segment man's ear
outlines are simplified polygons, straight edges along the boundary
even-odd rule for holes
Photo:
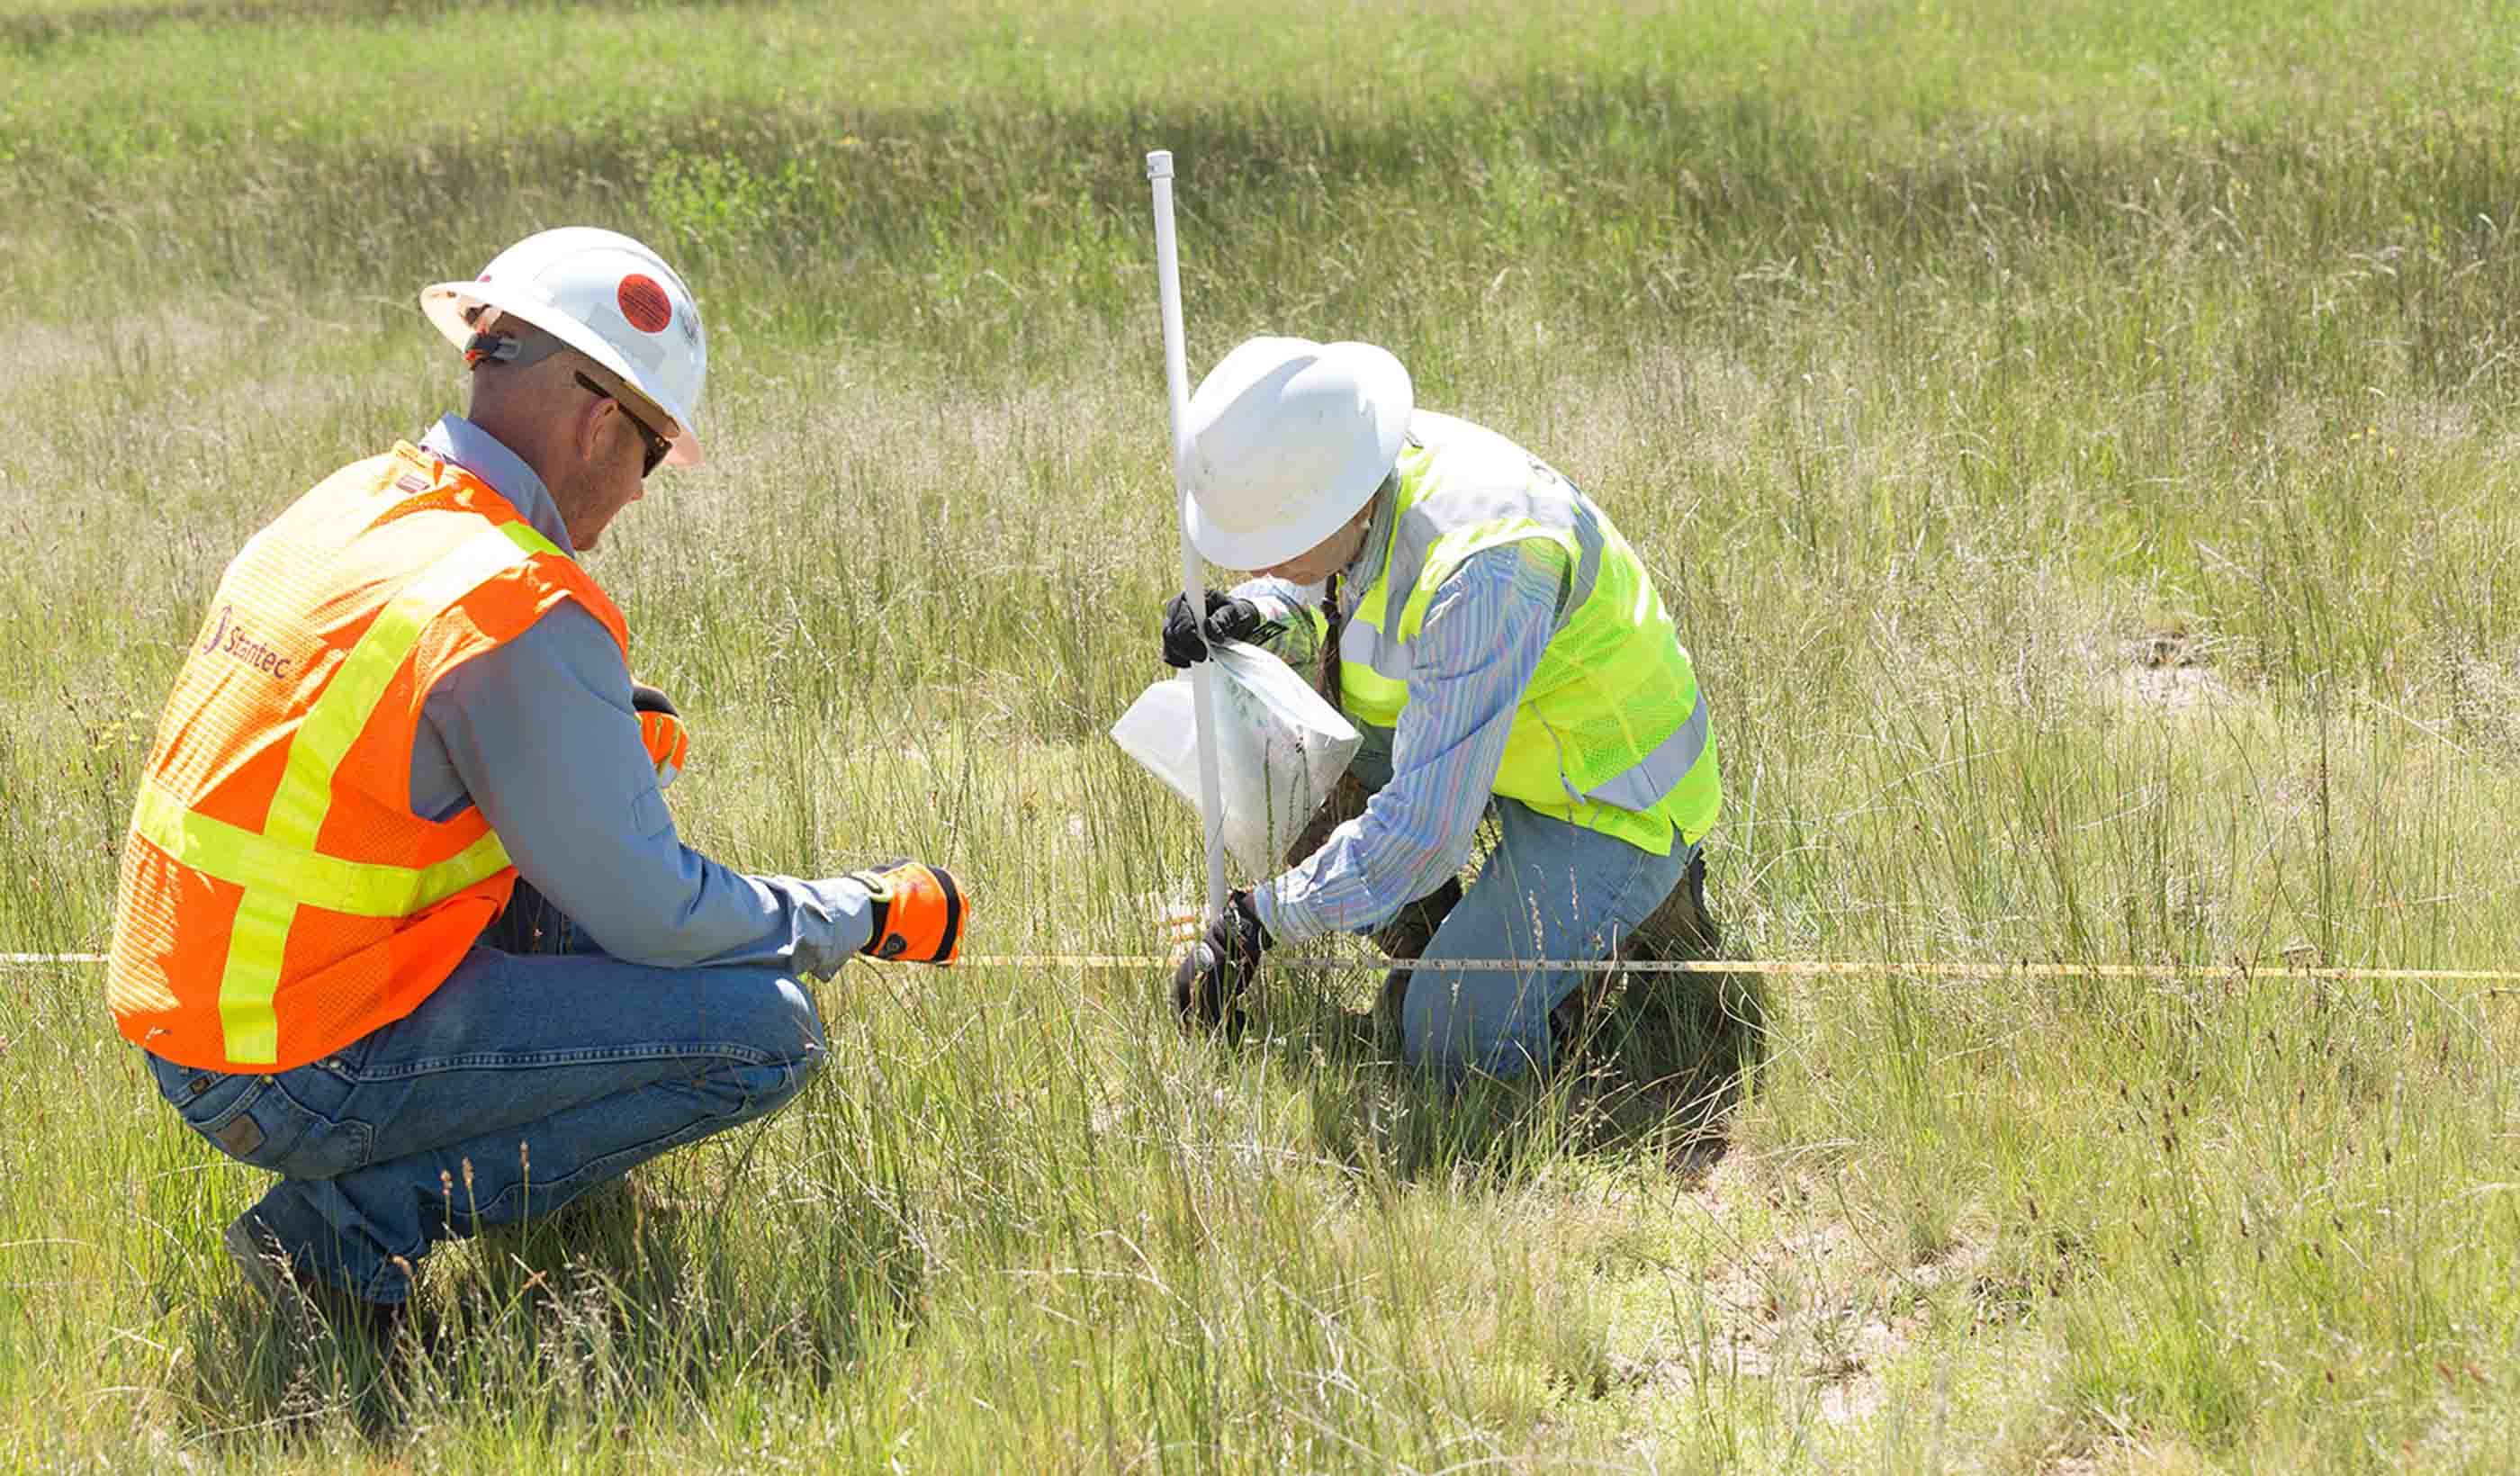
[[[570,427],[572,445],[580,464],[589,466],[595,461],[602,438],[602,427],[606,414],[617,407],[608,399],[589,395],[571,421]]]

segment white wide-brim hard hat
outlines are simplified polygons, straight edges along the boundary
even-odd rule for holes
[[[1399,360],[1381,347],[1355,341],[1321,343],[1298,337],[1262,336],[1239,344],[1210,371],[1190,400],[1185,481],[1191,497],[1187,514],[1191,542],[1203,557],[1227,568],[1252,571],[1282,563],[1323,543],[1363,507],[1395,465],[1406,438],[1414,404],[1413,382]]]
[[[445,336],[461,349],[488,320],[485,308],[509,314],[552,335],[612,374],[668,424],[660,428],[672,442],[666,463],[693,468],[703,461],[696,422],[705,381],[707,345],[701,319],[684,282],[655,252],[627,235],[592,227],[567,227],[540,232],[500,252],[474,281],[439,283],[420,293],[421,308]]]

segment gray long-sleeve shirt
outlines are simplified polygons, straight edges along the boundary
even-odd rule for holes
[[[458,667],[429,692],[414,747],[409,795],[416,814],[437,821],[477,806],[526,880],[616,959],[660,966],[761,964],[815,974],[832,973],[866,943],[872,926],[867,888],[846,878],[813,880],[738,873],[681,843],[641,740],[622,653],[601,622],[575,602],[562,602],[518,637]],[[424,437],[423,448],[470,470],[514,504],[537,531],[575,557],[560,513],[540,477],[505,445],[462,417],[448,415]]]

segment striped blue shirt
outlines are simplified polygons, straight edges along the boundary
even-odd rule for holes
[[[1337,931],[1376,927],[1459,872],[1470,854],[1478,824],[1491,797],[1517,706],[1551,641],[1569,575],[1561,550],[1544,540],[1527,540],[1475,553],[1435,590],[1414,648],[1418,665],[1396,730],[1367,736],[1389,743],[1392,774],[1361,816],[1337,827],[1324,846],[1303,864],[1253,890],[1254,911],[1275,941],[1296,942]],[[1302,611],[1319,604],[1321,591],[1266,578],[1249,581],[1235,590],[1287,625],[1271,647],[1299,671],[1310,671],[1320,656],[1316,633]],[[1341,605],[1351,614],[1380,567],[1394,519],[1386,499],[1355,561],[1341,575]]]

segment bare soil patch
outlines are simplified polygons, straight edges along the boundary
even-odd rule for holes
[[[1710,1270],[1704,1285],[1713,1329],[1704,1348],[1660,1347],[1644,1357],[1611,1359],[1615,1383],[1685,1391],[1698,1377],[1764,1378],[1801,1385],[1819,1418],[1834,1425],[1858,1422],[1880,1412],[1887,1400],[1886,1372],[1927,1327],[1931,1292],[1946,1285],[1970,1283],[1989,1257],[1991,1245],[1964,1238],[1929,1259],[1908,1264],[1884,1255],[1884,1236],[1839,1219],[1816,1215],[1803,1224],[1741,1239],[1738,1257]],[[1688,1199],[1718,1225],[1740,1220],[1733,1207],[1772,1192],[1735,1157],[1709,1166]],[[1829,1196],[1807,1191],[1788,1198],[1817,1209]]]
[[[2112,673],[2115,693],[2128,708],[2169,714],[2182,714],[2226,703],[2236,694],[2214,673],[2210,647],[2202,638],[2183,632],[2160,632],[2128,644],[2123,660]]]

